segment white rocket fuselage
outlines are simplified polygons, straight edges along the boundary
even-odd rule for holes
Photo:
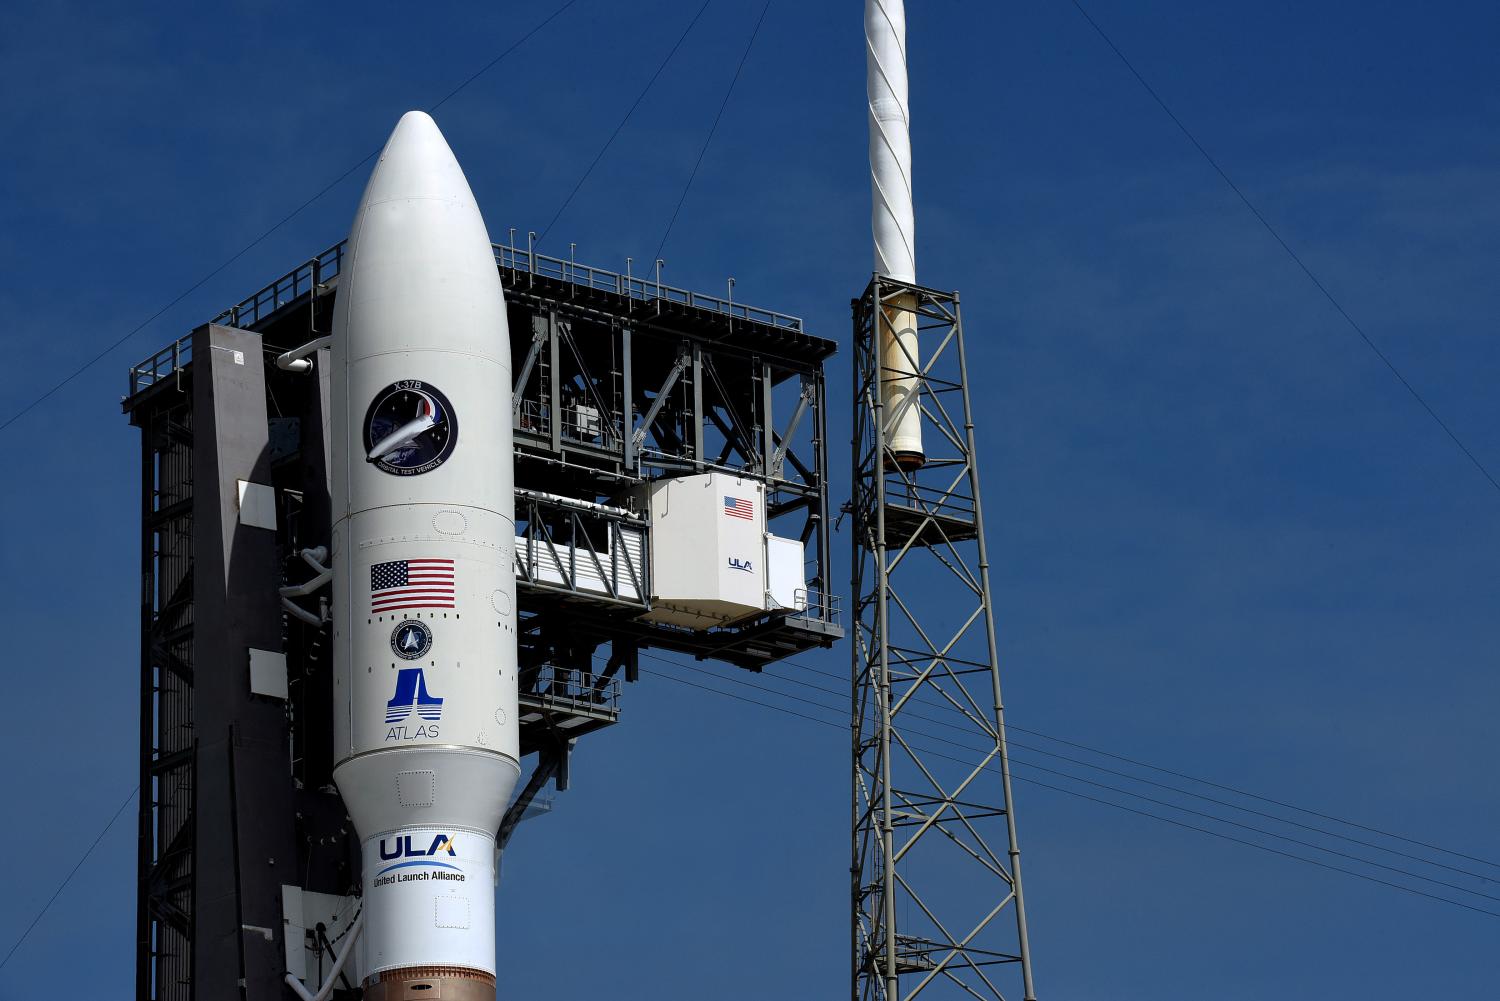
[[[516,657],[510,348],[503,292],[483,219],[460,167],[430,116],[412,111],[399,120],[374,170],[355,217],[339,279],[331,347],[336,782],[363,845],[363,930],[357,954],[369,1001],[409,997],[495,998],[494,839],[519,771]]]

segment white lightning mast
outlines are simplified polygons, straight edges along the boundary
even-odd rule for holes
[[[870,284],[854,305],[853,356],[852,596],[855,624],[852,660],[851,999],[858,1001],[1036,1001],[1024,904],[980,488],[976,430],[958,293],[916,283],[905,11],[902,0],[866,0],[867,89],[875,269]],[[932,751],[928,734],[907,725],[917,705],[937,706],[964,737]]]
[[[864,20],[867,55],[867,91],[875,273],[915,285],[915,242],[904,0],[866,0]],[[919,361],[915,311],[907,296],[886,305],[880,326],[881,392],[885,410],[889,450],[898,465],[911,470],[924,463],[919,403],[917,398]]]

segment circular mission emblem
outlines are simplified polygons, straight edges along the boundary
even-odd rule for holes
[[[391,475],[418,475],[436,468],[449,458],[457,442],[458,424],[456,415],[446,396],[434,386],[415,380],[404,380],[392,384],[377,394],[369,406],[364,424],[363,440],[369,462]]]
[[[405,620],[395,627],[391,636],[391,649],[398,657],[408,660],[420,659],[431,650],[433,638],[430,628],[423,622],[415,620]]]

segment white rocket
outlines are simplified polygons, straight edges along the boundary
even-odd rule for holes
[[[864,22],[867,52],[867,91],[875,273],[904,283],[915,284],[915,246],[905,14],[903,0],[865,0]],[[918,403],[920,361],[915,296],[900,292],[886,300],[877,311],[878,355],[881,360],[881,395],[888,452],[899,467],[913,470],[925,463]]]
[[[519,771],[516,658],[510,348],[503,293],[484,222],[463,173],[431,117],[412,111],[397,124],[372,174],[352,226],[337,295],[332,342],[335,779],[363,846],[362,934],[357,951],[368,1001],[426,997],[463,1001],[495,998],[494,862],[496,833]]]

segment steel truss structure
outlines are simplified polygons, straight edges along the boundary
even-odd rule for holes
[[[139,883],[136,1001],[278,1001],[291,996],[282,976],[330,960],[339,929],[358,907],[359,851],[333,783],[331,636],[309,555],[329,543],[331,517],[325,440],[331,394],[328,349],[319,351],[311,373],[283,371],[276,356],[328,333],[346,248],[340,242],[131,368],[125,414],[142,431]],[[837,347],[785,314],[541,254],[512,243],[494,246],[494,260],[506,290],[514,376],[513,407],[521,752],[537,763],[496,833],[502,848],[545,785],[566,789],[573,742],[619,721],[621,683],[636,680],[639,651],[654,647],[754,669],[797,652],[829,646],[843,635],[830,591],[824,364]],[[805,544],[805,600],[755,618],[699,632],[652,621],[647,519],[628,499],[658,478],[722,470],[764,485],[769,530]],[[358,989],[341,981],[331,1001],[354,999]]]
[[[1006,741],[970,395],[958,296],[877,276],[854,306],[853,587],[852,997],[858,1001],[908,1001],[919,996],[1033,1000],[1034,995]],[[904,405],[920,407],[926,463],[918,470],[902,470],[887,449],[887,436],[901,414],[886,412],[882,383],[908,374],[882,368],[881,328],[899,314],[915,312],[917,324],[916,388]]]
[[[141,758],[141,800],[154,804],[154,810],[139,810],[138,835],[141,892],[136,897],[137,950],[146,959],[136,965],[136,997],[186,1001],[191,997],[193,849],[195,838],[193,692],[193,437],[191,399],[183,396],[143,417],[141,574],[142,580],[140,745],[144,752]]]

